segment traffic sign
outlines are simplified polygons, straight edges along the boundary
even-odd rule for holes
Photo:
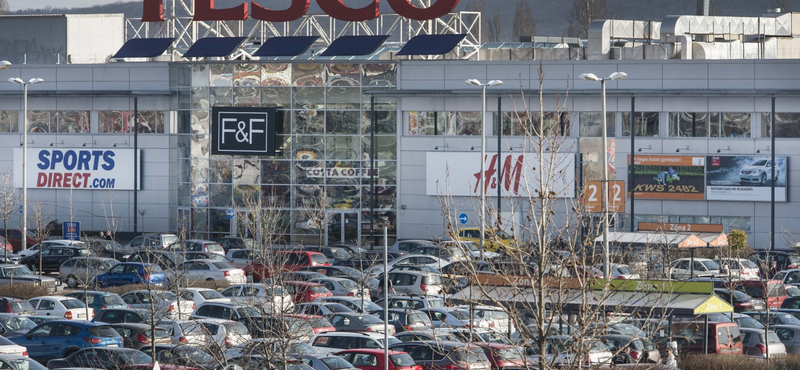
[[[66,240],[72,240],[76,241],[80,240],[80,222],[62,222],[62,238]]]
[[[21,216],[23,213],[23,205],[20,205],[19,208],[19,212]]]
[[[602,181],[587,181],[583,197],[584,205],[586,212],[595,213],[603,212],[602,201]],[[608,181],[608,212],[612,213],[625,212],[625,182],[621,180]]]
[[[468,221],[468,217],[466,213],[461,213],[458,218],[459,222],[462,224],[466,224]]]
[[[226,214],[229,219],[233,219],[235,215],[235,211],[231,208],[230,208],[226,210]]]

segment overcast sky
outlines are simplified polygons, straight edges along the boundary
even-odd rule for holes
[[[83,7],[120,2],[127,2],[132,0],[123,0],[125,1],[117,0],[7,0],[12,11],[35,8],[43,8],[49,6],[56,8],[60,8],[65,7],[69,8],[76,7]]]

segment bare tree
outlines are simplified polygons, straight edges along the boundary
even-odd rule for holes
[[[318,238],[318,245],[323,246],[326,229],[333,219],[327,211],[329,204],[327,192],[324,188],[319,187],[312,196],[302,198],[302,207],[299,213],[301,219],[307,219],[307,226],[316,231]]]
[[[789,12],[789,0],[773,0],[770,7],[773,8],[780,8],[783,13]]]
[[[513,41],[519,41],[521,36],[534,36],[536,32],[536,26],[532,11],[527,0],[518,0],[515,11],[513,23],[512,38]]]
[[[5,233],[3,242],[8,243],[8,223],[11,218],[18,208],[19,197],[13,183],[12,173],[5,171],[0,176],[0,218],[2,218],[3,224],[3,228]],[[4,260],[7,260],[8,252],[4,247]],[[7,8],[7,3],[3,2]],[[5,13],[0,8],[0,12]]]
[[[607,5],[606,0],[573,0],[573,5],[569,21],[567,35],[574,37],[587,38],[589,25],[593,20],[600,19],[607,19],[612,17],[612,13]]]
[[[42,257],[44,250],[41,246],[41,242],[47,240],[52,232],[49,220],[52,215],[52,210],[40,201],[36,202],[29,202],[29,222],[34,226],[34,237],[40,241],[40,247],[38,252],[39,260],[37,271],[40,276],[42,275]]]

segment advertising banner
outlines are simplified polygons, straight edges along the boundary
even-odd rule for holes
[[[103,149],[73,148],[28,148],[27,157],[27,188],[32,189],[69,189],[84,190],[99,189],[134,190],[136,176],[134,176],[134,150],[113,148]],[[22,148],[14,148],[14,179],[16,187],[22,188]],[[139,168],[141,172],[141,155],[139,155]],[[136,184],[140,189],[142,184]]]
[[[746,201],[767,202],[771,201],[771,185],[775,184],[775,201],[780,202],[787,202],[787,157],[776,157],[775,178],[772,178],[772,164],[770,156],[708,156],[706,160],[706,199],[711,200]]]
[[[216,155],[238,155],[275,156],[276,112],[276,108],[238,107],[216,107],[212,107],[211,154]]]
[[[704,200],[705,184],[704,180],[705,156],[643,155],[635,155],[635,171],[632,182],[628,184],[629,192],[634,192],[636,199],[663,199],[686,200]],[[627,161],[630,165],[630,155]]]
[[[545,173],[544,180],[558,198],[573,198],[575,194],[575,154],[547,154],[544,159],[544,171],[540,171],[539,157],[535,153],[503,154],[498,168],[498,154],[486,154],[485,161],[485,186],[483,190],[487,195],[497,195],[497,186],[501,187],[503,196],[519,197],[534,193],[538,186],[540,173]],[[481,156],[478,152],[428,152],[426,159],[426,195],[435,195],[472,196],[479,195]]]

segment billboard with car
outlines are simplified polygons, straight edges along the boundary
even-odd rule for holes
[[[748,201],[767,202],[771,201],[771,185],[775,185],[775,202],[787,202],[787,157],[776,157],[776,163],[773,176],[773,165],[770,156],[707,156],[706,161],[706,200]]]

